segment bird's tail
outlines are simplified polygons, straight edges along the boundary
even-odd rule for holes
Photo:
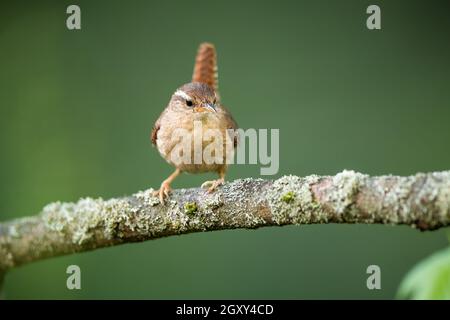
[[[207,84],[216,90],[218,89],[217,59],[216,52],[214,45],[210,43],[202,43],[199,47],[196,58],[192,80],[194,82],[206,83]]]

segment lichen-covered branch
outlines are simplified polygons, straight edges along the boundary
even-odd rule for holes
[[[161,205],[156,197],[152,197],[152,190],[142,191],[128,197],[107,200],[86,198],[74,203],[57,202],[47,205],[39,215],[15,220],[0,224],[0,274],[13,267],[41,259],[125,243],[142,241],[186,233],[239,228],[257,228],[267,226],[296,225],[319,223],[405,224],[423,230],[433,230],[450,224],[450,171],[416,175],[408,177],[388,176],[372,177],[352,171],[345,171],[333,176],[310,176],[306,177],[286,176],[276,180],[245,179],[227,183],[211,195],[200,189],[183,189],[174,191],[165,205]]]

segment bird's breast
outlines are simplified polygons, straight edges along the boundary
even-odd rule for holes
[[[187,117],[179,117],[175,122],[173,118],[161,121],[161,125],[157,139],[157,147],[162,156],[171,164],[187,172],[194,172],[217,171],[219,166],[225,164],[227,158],[233,150],[230,146],[230,140],[227,136],[227,131],[226,122],[222,120],[220,115],[206,112]],[[172,157],[180,155],[183,160],[182,163],[176,163]],[[214,159],[214,163],[205,159],[205,151],[207,156],[212,155]]]

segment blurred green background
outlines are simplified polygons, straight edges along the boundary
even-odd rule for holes
[[[393,174],[402,175],[450,169],[450,43],[448,39],[450,25],[448,1],[190,1],[6,1],[0,3],[0,221],[39,213],[44,205],[55,200],[74,201],[85,196],[109,198],[133,193],[159,184],[172,170],[148,141],[151,127],[176,87],[190,80],[197,46],[204,41],[214,42],[218,50],[220,89],[223,100],[243,128],[280,128],[280,171],[276,177],[286,174],[334,174],[344,169],[353,169],[372,175]],[[393,298],[402,278],[418,261],[447,245],[445,230],[424,233],[405,227],[350,225],[323,225],[243,230],[192,234],[110,248],[38,262],[12,270],[5,279],[6,298],[357,298],[370,299]],[[69,32],[66,27],[66,9],[69,4],[79,4],[82,14],[82,30]],[[366,28],[366,7],[377,3],[382,9],[382,30],[372,32]],[[78,264],[82,272],[82,290],[70,292],[66,287],[66,266]],[[369,291],[366,287],[366,267],[371,264],[380,265],[382,274],[382,290]],[[259,166],[232,166],[227,179],[259,176]],[[173,184],[175,188],[197,186],[212,175],[184,175]]]

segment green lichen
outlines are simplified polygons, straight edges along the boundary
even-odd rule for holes
[[[191,216],[195,214],[198,210],[197,204],[194,202],[188,202],[184,204],[184,210],[186,214]]]
[[[281,200],[287,203],[288,203],[292,202],[295,198],[295,196],[294,192],[290,191],[286,193],[281,197]]]

